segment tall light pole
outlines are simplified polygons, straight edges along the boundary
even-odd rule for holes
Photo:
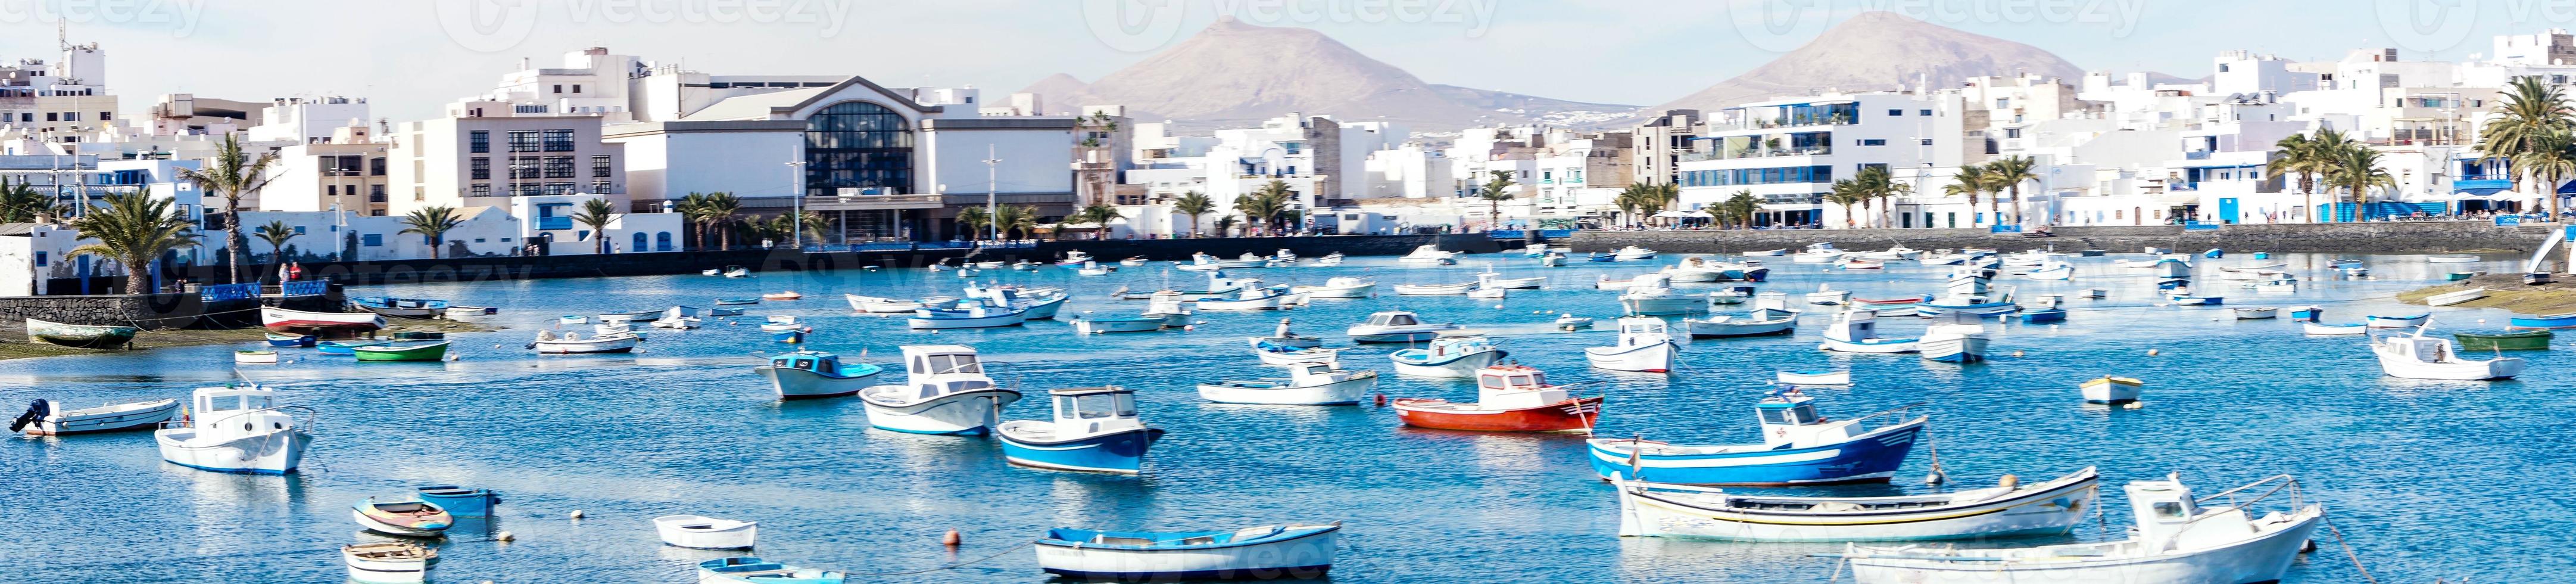
[[[805,194],[805,182],[802,173],[802,168],[809,163],[805,161],[793,161],[784,163],[791,168],[791,217],[793,244],[800,253],[803,251],[801,232],[802,219],[801,210],[801,201]]]
[[[996,146],[988,144],[988,158],[982,161],[988,165],[988,210],[987,217],[990,224],[992,236],[999,240],[998,202],[997,189],[998,163],[1002,161],[998,158]]]

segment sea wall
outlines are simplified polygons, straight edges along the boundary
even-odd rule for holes
[[[2054,227],[2057,237],[2036,238],[1966,229],[1725,230],[1577,232],[1570,240],[1576,252],[1607,251],[1630,245],[1677,253],[1724,253],[1785,248],[1794,250],[1816,242],[1832,242],[1844,249],[1877,249],[1900,243],[1916,249],[1990,248],[2008,250],[2053,247],[2060,251],[2099,249],[2117,252],[2135,252],[2150,246],[2193,252],[2208,249],[2294,253],[2438,253],[2505,250],[2530,252],[2557,230],[2555,225],[2497,226],[2483,222],[2379,222],[2375,223],[2234,225],[2205,230],[2187,230],[2180,226]]]
[[[136,326],[146,329],[194,328],[233,328],[258,325],[261,299],[247,299],[207,302],[197,293],[165,293],[144,295],[116,295],[0,297],[0,329],[23,331],[24,319],[31,318],[71,324]],[[335,290],[331,295],[269,300],[272,304],[307,310],[338,310],[342,302]]]

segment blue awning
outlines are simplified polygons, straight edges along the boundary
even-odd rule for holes
[[[2455,190],[2455,194],[2470,197],[2484,197],[2494,195],[2506,191],[2506,189],[2488,188],[2473,189],[2465,188]]]

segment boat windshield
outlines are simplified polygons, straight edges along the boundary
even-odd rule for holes
[[[914,364],[916,372],[928,374],[967,373],[984,373],[976,356],[972,354],[940,354],[917,357]]]
[[[1385,326],[1402,325],[1411,325],[1417,322],[1412,314],[1406,313],[1394,313],[1392,314],[1381,314],[1376,316],[1373,320],[1372,324]]]
[[[1768,405],[1758,408],[1761,416],[1761,423],[1767,425],[1802,425],[1815,423],[1817,418],[1809,404],[1800,404],[1781,408],[1775,405]]]
[[[1116,417],[1121,413],[1133,415],[1132,403],[1123,404],[1116,398],[1120,395],[1103,393],[1076,396],[1078,417],[1082,419],[1092,419]]]

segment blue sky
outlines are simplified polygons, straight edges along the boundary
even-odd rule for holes
[[[2241,48],[2305,59],[2329,59],[2363,46],[2399,46],[2408,58],[2460,58],[2489,50],[2489,36],[2576,26],[2576,0],[2271,0],[2252,2],[2157,0],[1721,0],[1686,2],[1619,0],[301,0],[0,0],[0,58],[53,57],[53,22],[67,19],[74,42],[99,42],[110,52],[110,80],[129,110],[148,106],[157,94],[183,92],[242,100],[333,93],[372,98],[380,116],[401,120],[428,117],[445,101],[480,91],[523,57],[550,64],[562,53],[593,44],[714,73],[860,74],[890,86],[969,85],[1006,93],[1056,71],[1092,80],[1151,54],[1225,14],[1257,24],[1309,27],[1433,82],[1582,100],[1648,105],[1675,98],[1759,65],[1853,12],[1890,8],[1955,28],[2040,46],[2089,69],[2153,70],[2196,78],[2218,50]]]

